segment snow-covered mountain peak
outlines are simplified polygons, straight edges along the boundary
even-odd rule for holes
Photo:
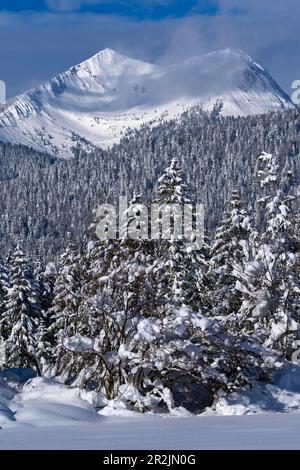
[[[162,119],[175,118],[190,106],[200,104],[209,111],[219,99],[223,101],[223,115],[244,115],[265,113],[271,110],[292,106],[290,99],[270,76],[267,71],[241,50],[229,48],[189,58],[179,63],[168,65],[156,65],[127,57],[107,47],[90,58],[60,74],[49,81],[13,100],[0,114],[0,140],[22,144],[63,157],[71,157],[74,146],[80,145],[89,148],[89,142],[97,146],[106,147],[119,140],[128,128],[140,127],[145,122],[154,123]]]
[[[71,70],[88,70],[98,77],[105,76],[119,76],[125,74],[136,74],[138,75],[151,72],[156,68],[153,64],[130,58],[124,55],[118,53],[112,49],[106,48],[85,61],[70,69]]]
[[[114,58],[118,57],[122,57],[121,54],[119,54],[114,50],[110,48],[106,48],[102,50],[97,54],[94,56],[100,56],[105,59],[107,60],[111,60]]]
[[[246,52],[241,49],[234,47],[229,47],[222,49],[221,49],[207,54],[222,55],[233,56],[238,57],[241,59],[247,60],[248,61],[252,61],[252,59]]]
[[[102,50],[101,50],[89,59],[85,60],[82,64],[88,64],[94,62],[111,65],[116,63],[118,62],[129,61],[133,61],[136,59],[132,59],[110,48],[106,48]]]
[[[251,56],[241,49],[234,47],[226,47],[228,48],[221,49],[219,50],[206,53],[204,56],[210,56],[215,57],[222,58],[227,61],[233,60],[240,61],[240,63],[244,63],[245,66],[247,63],[254,64],[263,70],[265,69],[260,65],[255,62]]]
[[[103,67],[112,67],[119,63],[130,60],[126,57],[109,48],[107,48],[102,50],[90,58],[77,65],[76,67],[95,67],[100,70],[102,66]]]

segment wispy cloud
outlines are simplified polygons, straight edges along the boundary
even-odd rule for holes
[[[169,6],[179,2],[175,0],[46,0],[46,3],[49,8],[56,11],[74,11],[78,10],[83,7],[88,6],[116,5],[117,4],[125,6],[129,8],[133,6],[138,6],[151,7],[160,5],[165,6]]]
[[[18,93],[26,89],[29,85],[36,84],[81,61],[105,47],[111,47],[130,56],[151,61],[174,62],[187,57],[208,51],[233,46],[244,50],[269,69],[271,73],[289,93],[292,81],[300,78],[300,66],[298,50],[300,22],[300,1],[293,0],[214,0],[219,12],[211,16],[198,14],[205,2],[195,2],[194,9],[184,18],[168,18],[158,21],[151,19],[139,19],[114,15],[107,15],[77,11],[79,4],[98,2],[98,0],[60,0],[59,4],[64,4],[65,9],[55,10],[54,0],[47,0],[53,4],[52,10],[47,13],[0,13],[0,48],[1,78],[7,81],[9,95]],[[170,2],[172,0],[144,0],[150,4]],[[101,3],[111,3],[111,0],[101,0]],[[132,0],[137,4],[140,0]]]

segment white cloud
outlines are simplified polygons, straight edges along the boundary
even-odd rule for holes
[[[105,0],[104,1],[92,0],[47,0],[47,6],[51,9],[57,11],[73,11],[78,9],[82,6],[87,5],[94,5],[106,3]]]
[[[79,9],[83,6],[90,5],[90,6],[99,5],[105,5],[114,4],[117,2],[114,0],[47,0],[47,4],[50,9],[57,11],[75,11]],[[139,4],[148,6],[163,5],[168,5],[174,3],[174,0],[128,0],[119,0],[117,3],[127,5],[131,3],[134,6]]]
[[[47,14],[16,14],[0,13],[0,49],[1,79],[6,80],[10,95],[24,90],[34,77],[37,83],[85,59],[105,47],[110,47],[134,57],[151,61],[173,62],[200,53],[230,46],[242,48],[268,69],[277,81],[290,93],[291,82],[300,78],[300,67],[298,50],[300,23],[300,1],[296,0],[215,0],[220,6],[221,12],[213,17],[194,14],[182,19],[168,19],[157,21],[139,21],[117,17],[57,10]],[[239,8],[240,14],[231,14],[232,8]]]
[[[254,15],[259,15],[260,17],[268,15],[269,18],[275,16],[281,15],[285,16],[289,16],[295,14],[295,11],[299,11],[300,7],[299,0],[232,0],[215,0],[220,7],[223,13],[229,13],[233,10],[236,9],[247,12],[247,16]]]

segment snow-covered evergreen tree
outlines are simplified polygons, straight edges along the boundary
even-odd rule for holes
[[[153,242],[142,236],[145,232],[140,225],[144,221],[146,230],[148,225],[148,220],[140,217],[140,213],[143,209],[139,197],[135,195],[123,217],[123,224],[120,230],[120,238],[116,240],[105,240],[89,243],[87,256],[88,266],[85,283],[83,289],[84,297],[83,310],[81,319],[83,328],[74,335],[68,334],[65,340],[66,347],[73,353],[72,366],[72,374],[76,384],[81,385],[93,383],[106,394],[107,398],[114,398],[119,388],[124,382],[126,363],[118,354],[119,348],[126,343],[141,316],[155,315],[156,290],[151,282],[154,261],[153,252]],[[82,364],[81,371],[76,375],[75,368]]]
[[[211,287],[210,292],[212,309],[210,315],[217,316],[231,316],[232,321],[235,322],[235,314],[239,310],[241,303],[240,295],[235,289],[236,280],[234,273],[245,261],[249,260],[252,248],[252,240],[254,236],[254,232],[251,226],[249,216],[243,205],[237,190],[233,190],[229,203],[229,211],[226,212],[220,225],[217,229],[210,253],[209,281]],[[224,321],[230,321],[230,317]]]
[[[2,333],[2,317],[3,313],[5,310],[6,296],[8,292],[9,286],[9,275],[7,267],[0,260],[0,363],[1,367],[5,362],[5,340]]]
[[[299,238],[296,220],[296,215],[293,211],[294,197],[284,193],[279,176],[279,166],[275,157],[271,154],[263,153],[258,160],[260,168],[258,173],[261,195],[260,202],[264,210],[265,225],[261,238],[257,241],[256,254],[253,260],[245,266],[243,275],[238,274],[237,288],[242,294],[243,301],[240,312],[240,322],[244,324],[246,334],[251,335],[253,340],[275,349],[280,349],[286,357],[290,357],[293,350],[293,341],[299,337],[299,292],[297,286],[299,286],[299,271],[298,267],[299,257]]]
[[[69,241],[66,251],[61,256],[59,262],[57,275],[54,287],[54,296],[51,307],[48,314],[50,325],[47,332],[47,338],[53,344],[52,355],[53,373],[58,373],[62,375],[67,379],[71,365],[64,346],[64,338],[75,335],[80,321],[79,309],[82,301],[82,280],[81,259],[77,250],[73,244]]]
[[[40,299],[40,303],[44,318],[45,318],[45,325],[49,324],[48,323],[48,313],[52,305],[53,300],[54,296],[54,286],[57,274],[56,267],[54,263],[48,263],[45,268],[41,263],[38,263],[35,268],[35,273],[36,277],[39,287]]]
[[[7,367],[33,367],[40,373],[37,357],[37,350],[36,335],[41,314],[38,292],[38,286],[33,274],[33,271],[26,256],[18,244],[13,254],[10,257],[10,286],[6,295],[4,309],[1,321],[1,328],[2,334],[5,340],[6,360]]]
[[[157,283],[160,296],[164,303],[164,314],[173,313],[175,309],[185,305],[199,309],[200,292],[198,291],[200,275],[200,271],[205,268],[205,263],[202,251],[198,250],[189,250],[189,244],[190,240],[186,239],[187,231],[185,225],[184,211],[186,206],[191,206],[191,202],[187,195],[188,191],[183,179],[181,166],[177,159],[173,158],[170,164],[165,170],[162,175],[158,180],[154,202],[157,206],[157,211],[151,215],[157,218],[152,221],[156,228],[156,254],[159,266]],[[161,220],[161,216],[165,218],[165,223]]]
[[[197,293],[197,271],[203,268],[203,257],[200,262],[196,252],[191,253],[186,249],[187,244],[182,235],[177,236],[172,230],[175,226],[175,216],[183,217],[176,212],[171,218],[171,234],[169,239],[164,236],[163,227],[156,243],[157,264],[155,270],[156,276],[157,296],[163,299],[163,308],[159,308],[159,315],[153,315],[146,318],[139,318],[134,336],[129,336],[118,352],[129,362],[123,372],[127,381],[136,387],[141,396],[140,401],[144,404],[163,400],[168,407],[172,407],[172,388],[178,380],[183,386],[192,378],[205,383],[212,393],[222,390],[229,391],[249,383],[255,374],[259,374],[264,370],[263,359],[242,348],[238,341],[232,337],[231,339],[222,331],[222,325],[213,325],[201,314],[201,304],[195,302],[195,293],[200,297]],[[184,185],[182,181],[178,162],[174,160],[159,180],[155,202],[161,204],[178,204],[182,211],[182,204],[187,203]],[[240,230],[244,230],[243,235],[248,229],[248,220],[245,213],[234,212],[235,217],[232,216],[236,225],[240,224]],[[248,248],[241,236],[241,250]],[[193,309],[197,305],[198,309]]]
[[[9,273],[7,268],[4,263],[3,264],[0,260],[0,320],[5,307],[4,303],[8,291],[10,279],[9,278]]]

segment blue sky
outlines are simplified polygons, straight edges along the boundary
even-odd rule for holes
[[[74,12],[89,13],[103,15],[114,15],[138,18],[139,20],[152,19],[158,20],[170,17],[180,18],[190,13],[197,14],[213,15],[217,13],[219,9],[218,5],[212,1],[206,0],[199,1],[197,0],[139,0],[117,0],[113,1],[107,0],[15,0],[0,0],[1,10],[11,12],[18,12],[33,11],[41,13],[58,12]]]
[[[9,97],[18,94],[30,88],[94,54],[105,47],[109,47],[133,57],[154,62],[172,62],[201,53],[231,46],[243,49],[266,67],[283,88],[290,94],[292,81],[300,79],[300,55],[298,49],[300,25],[300,0],[36,0],[0,0],[0,79],[6,80]]]

